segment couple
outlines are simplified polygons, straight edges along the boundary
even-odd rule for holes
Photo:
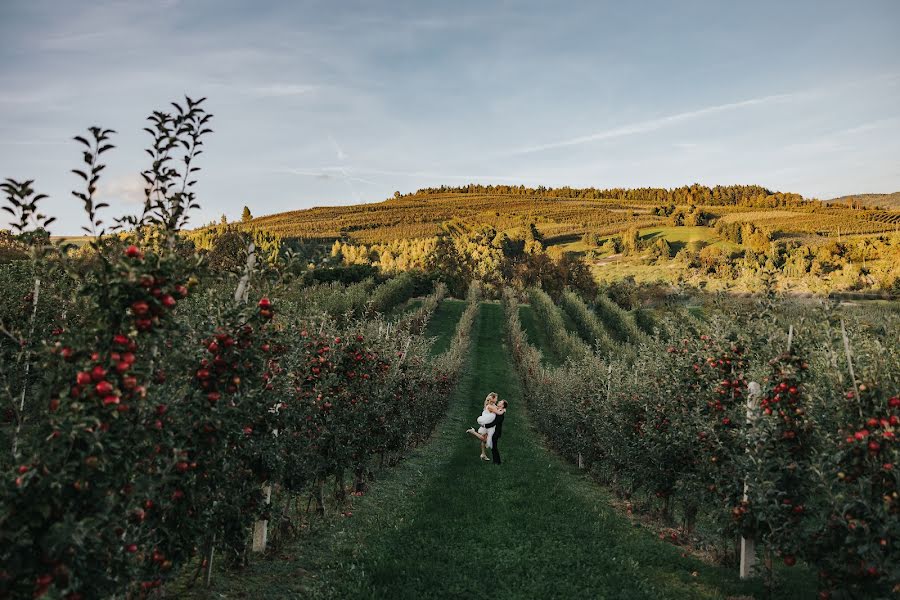
[[[501,465],[501,460],[499,448],[499,441],[502,434],[502,426],[508,404],[506,400],[498,400],[498,395],[492,391],[485,399],[483,414],[477,420],[480,426],[477,432],[473,427],[466,431],[481,441],[481,459],[486,461],[491,460],[486,455],[485,451],[486,447],[491,449],[494,464]]]

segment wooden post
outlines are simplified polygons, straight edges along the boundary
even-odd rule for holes
[[[756,560],[755,542],[753,538],[749,538],[741,537],[740,548],[740,563],[739,572],[741,581],[753,577],[753,570],[755,566]]]
[[[206,570],[204,576],[204,583],[206,587],[209,587],[211,584],[213,566],[215,535],[213,535],[209,545],[207,560]]]
[[[267,528],[268,520],[257,520],[254,525],[252,547],[252,552],[263,552],[266,550],[267,540]],[[268,506],[271,501],[271,495],[272,489],[270,484],[268,484],[263,487],[263,493],[265,498],[264,503]]]
[[[756,561],[755,539],[751,538],[746,538],[742,536],[740,544],[740,562],[739,571],[740,579],[744,580],[752,577]],[[746,414],[748,425],[752,426],[756,416],[756,412],[758,408],[758,400],[762,393],[760,385],[756,382],[751,382],[748,386],[749,391],[746,409]],[[745,478],[743,500],[748,500],[748,491],[749,487]],[[789,336],[791,338],[792,331],[792,327]],[[747,452],[752,450],[748,447]]]
[[[860,391],[859,384],[856,377],[852,360],[852,356],[850,344],[843,319],[841,319],[841,330],[844,348],[851,380],[853,387],[854,400],[856,401],[860,413],[860,417],[863,417],[862,406],[859,402],[859,395]]]

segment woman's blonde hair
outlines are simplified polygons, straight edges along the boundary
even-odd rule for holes
[[[486,396],[485,400],[485,404],[489,404],[492,400],[496,400],[497,398],[497,393],[495,392],[491,392]]]

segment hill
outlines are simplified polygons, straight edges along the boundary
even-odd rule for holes
[[[520,235],[525,227],[533,223],[548,245],[564,245],[576,243],[587,235],[602,238],[636,228],[709,225],[719,221],[741,225],[751,223],[770,232],[774,238],[802,238],[821,241],[833,236],[894,231],[900,222],[900,211],[858,210],[845,205],[805,200],[797,194],[773,192],[757,186],[704,187],[692,186],[670,190],[650,188],[605,190],[564,188],[553,189],[498,186],[468,186],[460,188],[430,188],[377,203],[298,210],[256,218],[253,224],[284,237],[330,242],[337,239],[364,244],[433,237],[451,222],[488,225],[511,236]]]
[[[830,204],[843,204],[849,206],[870,208],[888,210],[900,210],[900,192],[880,194],[861,194],[842,196],[824,201]]]

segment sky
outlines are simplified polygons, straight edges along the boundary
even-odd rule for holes
[[[202,208],[192,216],[193,225],[239,216],[245,204],[256,216],[315,206],[376,202],[423,187],[471,183],[590,187],[672,187],[689,184],[757,184],[814,198],[900,190],[900,4],[895,0],[816,0],[729,2],[720,0],[544,2],[512,1],[326,1],[146,0],[134,1],[0,0],[0,178],[36,179],[36,189],[51,196],[42,207],[57,218],[54,234],[75,234],[87,222],[71,192],[81,154],[72,138],[94,124],[117,130],[99,195],[110,203],[109,217],[139,211],[143,194],[139,173],[146,167],[144,118],[186,95],[203,98],[214,117],[196,188]]]

